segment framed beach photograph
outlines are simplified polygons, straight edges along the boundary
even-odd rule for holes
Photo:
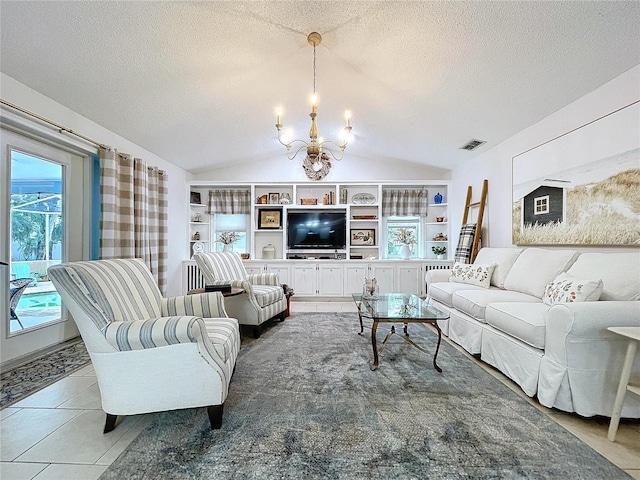
[[[258,229],[280,229],[282,226],[282,210],[260,209],[258,217]]]
[[[637,180],[640,176],[640,103],[635,102],[513,157],[512,170],[512,238],[515,245],[588,245],[631,246],[640,244],[640,211],[637,200]]]
[[[375,246],[375,229],[350,229],[350,246]]]
[[[278,193],[269,193],[269,204],[279,204],[280,200],[280,194]]]

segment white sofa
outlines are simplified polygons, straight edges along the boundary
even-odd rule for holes
[[[553,250],[537,248],[482,248],[472,266],[454,265],[454,270],[432,270],[427,273],[427,293],[436,306],[450,313],[450,319],[438,323],[444,334],[468,351],[499,370],[518,384],[528,396],[536,396],[542,405],[586,416],[611,416],[627,343],[625,339],[608,331],[608,326],[640,326],[640,252],[633,250],[620,253],[579,253],[572,250]],[[640,418],[640,397],[627,394],[621,416],[629,418]],[[631,381],[640,381],[640,356],[636,356]],[[569,302],[566,295],[577,292],[577,299]]]

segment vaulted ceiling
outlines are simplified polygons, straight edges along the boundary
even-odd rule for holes
[[[312,49],[306,41],[309,31],[321,32],[324,41],[317,49],[317,89],[320,99],[318,121],[321,136],[336,138],[345,108],[352,110],[354,142],[348,146],[345,158],[411,161],[446,169],[453,168],[529,126],[640,63],[640,2],[590,1],[481,1],[467,2],[337,1],[99,2],[0,1],[1,32],[0,69],[5,74],[158,155],[194,173],[238,162],[273,159],[284,155],[284,148],[276,141],[275,106],[284,106],[283,122],[304,139],[310,126],[308,99],[312,89]],[[488,141],[472,153],[458,149],[472,137]]]

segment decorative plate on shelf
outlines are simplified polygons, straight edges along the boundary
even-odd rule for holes
[[[352,196],[352,203],[355,204],[371,204],[375,203],[376,199],[374,195],[367,193],[358,193]]]

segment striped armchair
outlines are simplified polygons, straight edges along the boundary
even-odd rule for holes
[[[239,326],[236,320],[227,317],[221,293],[207,293],[185,297],[163,298],[150,271],[140,259],[118,259],[67,263],[49,267],[48,272],[64,303],[75,320],[91,358],[99,384],[103,409],[106,414],[105,433],[114,430],[117,416],[207,406],[211,427],[217,429],[221,426],[224,403],[240,346]]]
[[[239,324],[253,326],[254,337],[259,338],[261,330],[261,325],[268,320],[277,316],[280,320],[284,322],[287,303],[283,290],[279,283],[277,274],[268,273],[248,275],[245,269],[239,254],[232,252],[218,252],[214,253],[196,253],[193,257],[204,277],[206,285],[230,284],[234,287],[244,288],[244,294],[225,298],[225,307],[229,314],[238,319]]]

